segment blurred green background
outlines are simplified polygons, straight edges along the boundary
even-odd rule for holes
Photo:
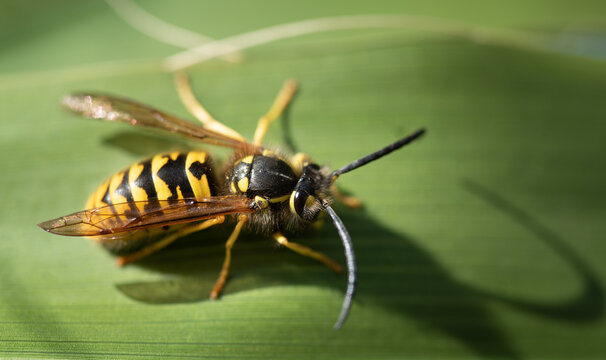
[[[89,193],[110,174],[148,155],[192,145],[118,125],[79,119],[57,106],[63,94],[78,90],[94,90],[133,98],[190,119],[177,97],[170,73],[161,66],[164,59],[184,49],[152,39],[131,27],[104,1],[3,1],[0,5],[0,318],[0,357],[61,358],[286,358],[310,359],[451,358],[606,358],[604,307],[606,268],[606,174],[604,170],[606,150],[606,38],[602,31],[606,18],[605,1],[299,1],[138,1],[148,14],[185,29],[219,39],[278,24],[329,16],[384,14],[405,14],[414,19],[402,29],[356,29],[324,32],[265,44],[242,51],[240,63],[215,59],[189,68],[195,93],[216,117],[251,138],[257,118],[267,109],[285,78],[298,78],[302,88],[286,119],[274,124],[266,142],[286,149],[290,144],[324,164],[337,168],[424,125],[429,132],[421,141],[339,179],[342,188],[365,201],[360,212],[336,205],[354,240],[359,262],[359,291],[350,318],[341,331],[332,331],[344,292],[345,277],[334,276],[326,268],[249,233],[240,239],[234,250],[233,274],[221,301],[206,301],[220,267],[226,230],[209,231],[189,237],[137,265],[117,269],[110,256],[88,240],[47,235],[34,224],[81,209]],[[327,223],[322,229],[291,237],[344,262],[336,231]],[[220,159],[227,153],[214,148]]]

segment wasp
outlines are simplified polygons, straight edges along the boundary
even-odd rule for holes
[[[301,153],[288,156],[262,146],[262,140],[270,124],[284,112],[297,92],[297,83],[293,80],[287,80],[267,113],[259,119],[252,143],[247,142],[242,135],[213,118],[194,96],[186,74],[176,74],[177,91],[184,105],[202,124],[198,125],[130,100],[93,93],[77,93],[66,96],[62,102],[68,109],[85,117],[123,123],[175,133],[204,143],[233,149],[233,154],[222,170],[215,166],[210,153],[199,150],[161,154],[135,164],[113,175],[94,191],[87,202],[85,210],[40,223],[42,229],[58,235],[90,237],[116,255],[118,265],[124,265],[139,260],[167,246],[179,238],[223,223],[228,219],[235,220],[235,226],[225,244],[225,256],[220,273],[210,294],[211,299],[219,298],[229,275],[232,248],[244,227],[256,233],[271,237],[281,245],[300,254],[319,261],[337,273],[342,273],[342,266],[327,256],[306,246],[288,240],[283,233],[298,231],[317,221],[320,213],[327,213],[337,230],[343,245],[348,273],[346,291],[339,316],[333,328],[340,329],[350,312],[357,282],[355,254],[349,233],[331,206],[332,198],[341,199],[347,205],[356,206],[356,199],[341,194],[334,185],[335,180],[341,175],[364,165],[402,147],[421,136],[425,130],[421,129],[381,149],[336,170],[332,171],[313,162],[308,155]]]

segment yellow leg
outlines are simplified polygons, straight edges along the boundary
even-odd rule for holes
[[[331,192],[334,197],[335,198],[342,203],[347,206],[354,209],[358,209],[362,207],[362,203],[358,198],[341,193],[337,186],[333,185],[331,187]]]
[[[253,143],[255,145],[260,146],[263,138],[267,131],[270,124],[278,117],[282,114],[292,100],[297,90],[297,82],[293,79],[288,79],[284,84],[269,111],[259,119],[255,133]]]
[[[310,248],[300,244],[288,241],[284,235],[278,232],[272,235],[275,240],[280,244],[299,254],[309,257],[318,261],[322,263],[337,273],[342,273],[342,267],[338,263],[327,256],[321,253],[315,251]]]
[[[207,228],[224,222],[225,218],[224,215],[216,218],[211,219],[182,228],[168,235],[162,239],[147,246],[134,253],[119,257],[116,259],[117,265],[122,266],[139,260],[167,246],[179,238],[187,235],[191,233],[206,229]]]
[[[226,253],[222,269],[218,278],[210,294],[210,299],[217,299],[221,293],[226,282],[227,278],[229,274],[229,269],[231,261],[231,250],[238,237],[241,230],[244,224],[248,221],[248,217],[245,215],[241,215],[238,217],[238,221],[232,233],[228,239],[225,245],[226,249]]]
[[[225,136],[242,141],[246,140],[237,132],[221,123],[212,117],[209,113],[196,99],[191,88],[188,77],[184,72],[178,72],[175,76],[175,82],[178,94],[183,104],[196,118],[202,122],[205,128],[219,133]]]

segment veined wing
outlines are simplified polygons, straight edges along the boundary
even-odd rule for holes
[[[142,228],[157,227],[197,221],[230,214],[243,213],[250,213],[254,211],[251,205],[251,200],[243,196],[234,195],[216,196],[203,199],[157,200],[119,203],[81,211],[55,219],[50,220],[37,224],[43,229],[54,234],[70,236],[92,236],[105,235],[137,230]],[[137,209],[147,208],[142,213]]]
[[[210,144],[232,148],[238,148],[253,147],[253,145],[205,128],[160,111],[146,105],[129,100],[105,95],[90,93],[74,93],[66,96],[62,101],[63,105],[72,111],[89,118],[126,123],[135,126],[147,127],[167,131],[195,139]]]

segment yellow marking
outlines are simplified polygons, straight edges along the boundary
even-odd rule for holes
[[[109,179],[108,179],[91,194],[86,204],[85,208],[88,209],[95,208],[101,206],[101,200],[106,190],[109,185]]]
[[[177,199],[183,199],[184,197],[182,191],[181,186],[177,186],[175,190],[176,190],[177,195]]]
[[[247,191],[249,183],[249,179],[245,177],[239,180],[237,185],[238,185],[239,190],[243,193],[244,193]]]
[[[178,185],[175,189],[175,190],[177,194],[177,199],[182,199],[184,198],[181,187],[179,186]],[[177,151],[178,152],[173,152],[169,154],[169,156],[172,161],[176,161],[178,157],[181,153]]]
[[[234,182],[231,182],[230,185],[230,189],[233,194],[236,194],[237,192],[237,190]]]
[[[116,174],[112,177],[110,181],[109,192],[111,201],[113,204],[122,203],[127,201],[127,198],[115,192],[118,187],[123,180],[125,174],[125,170]]]
[[[180,152],[173,152],[169,154],[170,159],[174,161],[176,161],[178,157],[180,154]]]
[[[290,196],[289,205],[290,209],[292,213],[297,215],[298,216],[299,216],[295,208],[294,203],[295,196],[296,192],[293,191]]]
[[[203,164],[205,163],[207,158],[207,154],[206,152],[198,151],[192,151],[188,153],[188,161],[191,157],[192,159],[192,161],[188,163],[191,163],[197,161]]]
[[[305,208],[309,208],[313,206],[315,202],[315,197],[312,195],[310,195],[306,200],[305,204]]]
[[[88,198],[85,207],[85,209],[90,209],[96,207],[97,199],[100,186],[99,188],[95,189],[95,190]]]
[[[200,182],[200,188],[203,189],[205,190],[201,192],[201,197],[211,197],[212,195],[210,189],[210,188],[206,174],[204,174],[201,178],[199,182]]]
[[[196,199],[206,198],[212,196],[208,182],[206,174],[203,174],[201,178],[197,179],[189,170],[189,169],[193,163],[198,162],[202,164],[205,164],[207,156],[205,152],[196,151],[192,151],[188,153],[185,164],[185,170],[187,177]]]
[[[262,151],[262,155],[265,156],[275,156],[275,152],[272,152],[274,151],[268,149],[265,149]]]
[[[141,164],[134,164],[129,170],[129,178],[128,180],[131,191],[132,196],[134,201],[137,202],[144,201],[148,200],[148,196],[144,189],[140,188],[135,184],[136,180],[141,174],[145,166]],[[144,204],[139,203],[137,206],[138,210],[142,213],[144,212]]]
[[[151,168],[153,181],[157,196],[159,200],[167,200],[172,194],[168,186],[157,174],[158,172],[169,160],[165,155],[157,155],[152,159]]]
[[[270,199],[269,202],[273,203],[277,203],[286,201],[291,195],[289,194],[283,196]]]
[[[255,196],[254,200],[260,209],[264,209],[268,207],[269,206],[269,202],[264,198],[259,196]]]
[[[87,200],[85,207],[85,209],[90,209],[95,207],[95,198],[96,192],[92,194],[91,195]]]
[[[254,156],[253,155],[249,155],[245,157],[238,160],[234,165],[241,163],[252,164]]]

